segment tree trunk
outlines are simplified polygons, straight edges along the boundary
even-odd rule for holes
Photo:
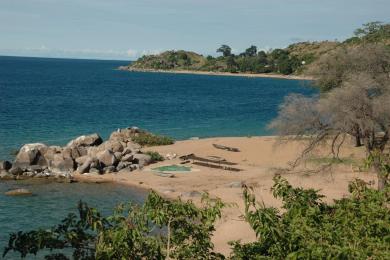
[[[358,147],[362,146],[361,139],[359,135],[356,135],[355,138],[355,146]]]
[[[373,158],[373,167],[377,175],[378,183],[377,187],[379,191],[380,190],[383,190],[387,184],[387,176],[382,172],[381,165],[381,159],[379,155],[375,155]]]

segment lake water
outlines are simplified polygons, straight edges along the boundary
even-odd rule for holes
[[[97,132],[106,138],[113,130],[130,126],[138,126],[159,134],[169,135],[177,139],[184,139],[192,137],[267,135],[271,133],[264,127],[276,115],[278,106],[286,95],[291,92],[307,94],[311,94],[316,91],[304,85],[302,81],[277,79],[156,73],[140,73],[115,70],[119,66],[129,63],[121,61],[107,61],[2,57],[1,57],[0,58],[0,158],[10,158],[10,153],[25,143],[34,142],[43,142],[49,144],[64,144],[76,136]]]
[[[12,159],[11,153],[19,148],[23,143],[41,142],[51,145],[61,145],[82,134],[98,133],[105,139],[114,129],[132,126],[138,126],[156,133],[170,136],[176,139],[184,139],[193,137],[271,135],[265,126],[276,116],[278,107],[286,95],[293,92],[308,95],[315,93],[314,89],[307,87],[308,83],[303,81],[276,79],[174,74],[129,72],[116,70],[117,66],[129,64],[122,61],[107,61],[0,57],[0,159]],[[0,182],[0,253],[10,232],[57,224],[70,210],[75,212],[77,202],[80,198],[106,212],[113,208],[118,202],[129,200],[141,202],[146,194],[127,187],[109,184],[70,184],[15,182]],[[33,191],[35,195],[31,197],[6,197],[3,192],[16,187],[26,187]]]

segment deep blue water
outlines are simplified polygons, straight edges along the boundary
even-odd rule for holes
[[[293,92],[309,95],[315,93],[305,82],[291,80],[216,76],[129,72],[115,70],[119,66],[129,62],[4,57],[0,57],[0,159],[12,159],[11,152],[25,143],[36,142],[61,145],[80,135],[97,132],[105,138],[115,129],[131,126],[138,126],[159,134],[169,135],[177,139],[193,137],[266,135],[271,134],[265,127],[270,120],[276,116],[278,107],[286,95]],[[49,226],[58,222],[70,211],[75,211],[77,202],[80,198],[106,212],[113,208],[118,202],[132,200],[140,203],[146,195],[142,192],[118,185],[67,184],[16,182],[0,182],[0,253],[4,247],[9,232]],[[3,193],[10,188],[27,187],[36,195],[32,197],[6,197]]]
[[[308,94],[314,93],[313,89],[304,86],[303,81],[276,79],[216,76],[129,72],[116,70],[118,66],[129,63],[121,61],[106,61],[32,58],[0,57],[0,158],[9,158],[10,151],[17,149],[24,143],[35,142],[43,142],[49,144],[65,144],[71,139],[79,135],[97,132],[104,137],[119,127],[138,126],[156,133],[172,136],[177,139],[183,139],[195,136],[199,137],[265,135],[271,133],[264,127],[276,115],[278,106],[287,94],[293,92]]]

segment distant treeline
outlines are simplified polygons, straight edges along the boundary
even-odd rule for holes
[[[379,22],[370,22],[355,30],[354,36],[342,42],[333,41],[311,42],[302,42],[293,44],[283,49],[275,49],[267,51],[260,50],[254,45],[250,46],[243,52],[237,55],[232,53],[232,48],[227,45],[221,45],[216,51],[222,56],[214,57],[210,55],[206,57],[197,53],[182,50],[176,51],[167,51],[157,55],[147,55],[140,58],[129,67],[133,69],[166,70],[184,70],[207,71],[241,73],[265,73],[294,74],[301,74],[306,68],[310,64],[321,56],[339,47],[355,45],[360,45],[366,43],[380,42],[390,46],[390,24],[386,24]]]

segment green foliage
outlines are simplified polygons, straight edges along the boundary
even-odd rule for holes
[[[225,57],[227,57],[231,56],[231,48],[227,45],[220,45],[222,46],[218,48],[217,51],[218,52],[223,53],[221,54]]]
[[[45,249],[50,250],[50,254],[45,259],[70,259],[65,255],[61,253],[65,248],[71,248],[73,259],[172,259],[223,259],[222,255],[213,252],[213,245],[210,239],[211,235],[214,230],[214,222],[221,217],[221,210],[224,205],[220,200],[212,200],[206,195],[202,198],[202,207],[196,207],[191,201],[185,202],[178,200],[166,200],[152,191],[142,207],[132,204],[120,205],[110,217],[102,217],[98,211],[89,207],[84,203],[79,203],[79,216],[71,214],[58,225],[48,230],[41,230],[25,232],[18,232],[10,235],[9,243],[4,252],[4,257],[11,251],[17,251],[23,258],[31,254],[36,255],[38,251]]]
[[[144,154],[147,154],[151,156],[152,163],[153,162],[164,161],[164,157],[160,154],[157,152],[152,151],[148,151]]]
[[[169,145],[174,143],[174,141],[173,139],[169,137],[156,135],[146,132],[142,132],[132,137],[132,141],[139,144],[143,146],[152,146]]]
[[[349,259],[390,259],[390,188],[379,191],[367,187],[363,181],[357,180],[350,184],[351,197],[335,201],[333,205],[329,205],[320,200],[324,197],[318,194],[318,191],[311,189],[294,188],[283,178],[277,175],[274,179],[273,195],[283,201],[283,213],[275,208],[268,208],[256,202],[255,198],[248,188],[244,189],[245,216],[257,235],[258,241],[247,244],[242,244],[238,241],[232,243],[233,248],[232,259]]]

